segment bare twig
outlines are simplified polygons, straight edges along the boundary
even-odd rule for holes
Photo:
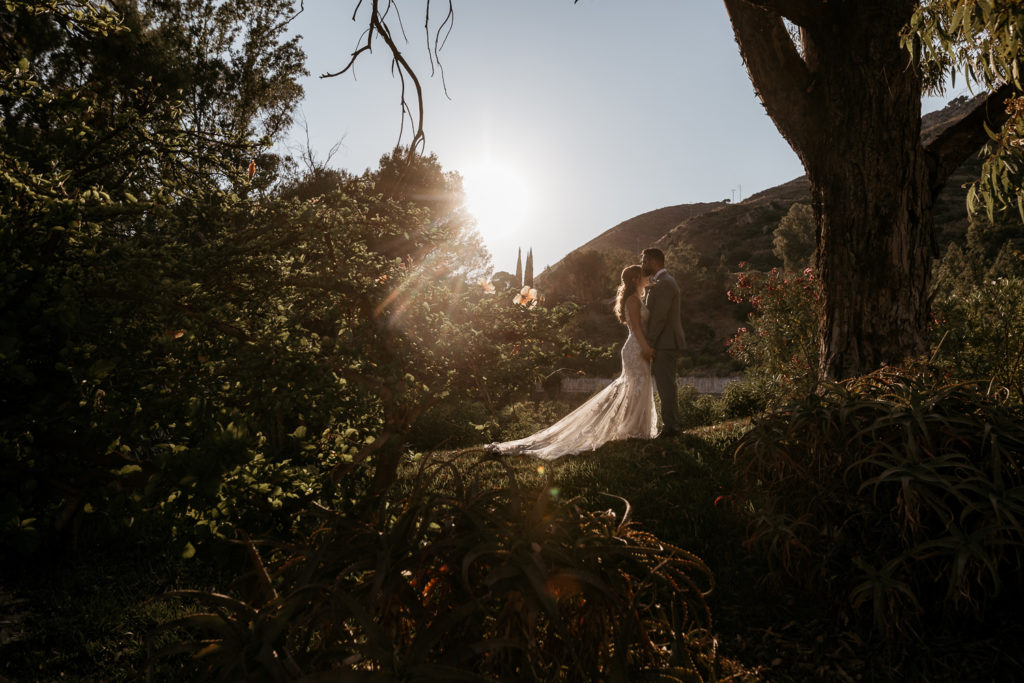
[[[401,51],[388,23],[389,15],[393,14],[403,41],[409,42],[396,0],[372,0],[367,27],[358,40],[356,48],[343,68],[337,71],[322,74],[320,78],[331,78],[353,71],[354,64],[363,53],[372,52],[374,37],[379,37],[388,47],[392,56],[392,74],[397,76],[400,82],[400,104],[402,116],[399,137],[399,146],[404,135],[406,116],[415,127],[409,148],[411,152],[422,148],[425,138],[423,92],[422,85],[416,73]],[[448,0],[448,11],[434,34],[431,46],[430,16],[431,1],[427,0],[425,11],[425,29],[432,77],[436,68],[440,70],[444,92],[448,96],[444,73],[439,57],[439,53],[451,32],[454,21],[454,12],[452,0]],[[408,93],[409,82],[415,93],[415,114]],[[351,20],[356,20],[364,1],[358,0]]]
[[[318,160],[316,153],[312,146],[310,138],[309,125],[304,112],[300,110],[299,115],[301,125],[305,135],[305,147],[301,148],[296,145],[289,148],[293,151],[297,153],[306,167],[308,173],[315,176],[327,169],[332,159],[342,147],[344,140],[344,136],[336,141],[327,152],[326,157],[323,161]]]
[[[430,2],[427,3],[424,28],[427,38],[428,56],[431,66],[431,77],[435,72],[435,63],[441,77],[442,87],[446,98],[451,99],[447,89],[446,80],[443,65],[439,58],[440,51],[445,45],[454,25],[454,13],[452,0],[449,0],[447,14],[435,33],[433,39],[433,50],[430,49]],[[442,32],[445,34],[442,39]]]

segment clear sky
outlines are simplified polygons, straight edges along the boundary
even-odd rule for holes
[[[746,73],[723,4],[717,0],[533,0],[454,0],[454,26],[441,53],[448,98],[438,71],[431,79],[424,26],[424,1],[400,3],[408,43],[402,49],[416,67],[425,91],[426,150],[435,153],[444,168],[462,173],[496,270],[514,270],[517,247],[533,248],[536,273],[605,230],[640,213],[675,204],[744,198],[803,174],[801,164],[761,107]],[[292,23],[308,56],[309,76],[299,118],[305,118],[311,147],[323,161],[333,144],[342,143],[328,165],[356,172],[371,168],[397,143],[400,129],[400,82],[390,74],[390,55],[382,42],[359,60],[352,75],[320,80],[320,74],[339,70],[348,60],[365,25],[367,1],[353,23],[354,0],[305,0],[305,11]],[[305,131],[297,124],[286,146],[305,146]],[[431,13],[440,22],[448,3],[434,0]],[[924,102],[927,111],[960,93],[949,93],[944,99]]]

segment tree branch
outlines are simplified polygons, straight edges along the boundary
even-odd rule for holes
[[[797,50],[786,28],[780,13],[764,9],[759,5],[794,4],[810,6],[809,2],[790,2],[783,0],[724,0],[738,44],[752,82],[766,110],[782,134],[804,161],[812,149],[812,139],[808,137],[814,112],[809,94],[813,85],[813,75]]]
[[[931,189],[934,195],[940,191],[952,173],[973,153],[977,152],[989,138],[984,125],[995,132],[1010,118],[1005,108],[1008,100],[1021,94],[1013,85],[1008,83],[993,91],[986,97],[982,98],[961,117],[939,132],[930,135],[922,140],[928,159]]]
[[[433,48],[430,47],[431,36],[430,31],[430,2],[428,1],[426,6],[424,28],[427,37],[428,57],[431,67],[431,77],[435,72],[435,65],[441,76],[442,86],[446,96],[451,99],[448,93],[444,70],[438,55],[451,33],[454,23],[454,10],[452,0],[448,0],[448,8],[445,18],[438,27],[433,37]]]
[[[351,55],[349,61],[340,71],[321,74],[321,78],[329,78],[339,76],[351,70],[360,55],[372,50],[374,36],[379,36],[386,44],[392,55],[392,70],[398,75],[401,85],[401,105],[402,117],[399,144],[403,135],[406,115],[416,126],[409,148],[411,153],[423,145],[425,139],[424,124],[423,92],[421,84],[415,72],[402,53],[394,39],[387,22],[387,15],[393,8],[404,38],[404,32],[397,6],[393,0],[384,0],[383,12],[381,9],[381,0],[373,0],[370,10],[368,27],[360,39],[362,43]],[[414,116],[406,94],[406,78],[411,81],[415,91],[417,111]],[[428,0],[425,12],[429,23],[430,0]],[[360,0],[353,15],[354,20],[362,4]],[[447,17],[441,28],[451,20]]]
[[[748,3],[768,12],[780,15],[799,26],[805,27],[814,21],[815,17],[820,17],[823,3],[819,0],[747,0]]]

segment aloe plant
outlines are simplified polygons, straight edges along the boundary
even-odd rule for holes
[[[741,440],[735,453],[753,511],[750,542],[767,550],[780,573],[823,591],[846,618],[868,618],[882,634],[915,637],[925,620],[953,620],[968,615],[982,616],[1008,582],[1018,582],[1024,554],[1024,414],[978,386],[946,383],[928,367],[909,370],[887,369],[840,383],[824,384],[819,393],[762,419]]]

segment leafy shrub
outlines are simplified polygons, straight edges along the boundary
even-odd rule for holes
[[[816,256],[815,235],[816,224],[812,207],[807,203],[795,202],[773,231],[773,252],[783,263],[785,269],[793,271],[801,270],[809,266],[813,267]]]
[[[769,389],[764,382],[756,379],[750,379],[742,381],[731,382],[726,385],[719,400],[721,416],[726,419],[752,416],[761,413],[772,400]]]
[[[886,369],[838,384],[825,384],[820,393],[760,420],[739,442],[735,455],[753,509],[751,543],[764,549],[776,564],[778,576],[792,579],[824,595],[840,615],[864,625],[868,616],[886,636],[912,638],[924,623],[948,623],[974,611],[981,619],[1008,585],[1015,590],[1024,554],[1024,415],[968,384],[943,384],[929,368],[914,370]]]
[[[805,395],[815,386],[818,363],[818,306],[821,286],[810,267],[799,273],[773,269],[766,274],[747,270],[738,276],[735,287],[728,292],[729,300],[738,303],[747,303],[753,307],[748,326],[740,328],[729,342],[729,353],[746,364],[748,376],[759,381],[769,405],[777,405]]]
[[[769,402],[768,392],[763,382],[755,379],[728,383],[720,396],[701,394],[692,386],[684,386],[679,389],[678,400],[680,425],[684,429],[706,426],[725,420],[755,415],[763,411]]]
[[[628,503],[620,520],[613,512],[591,513],[554,497],[547,487],[526,491],[515,484],[513,471],[505,470],[510,484],[496,487],[473,476],[463,478],[453,466],[441,466],[407,492],[361,515],[342,515],[320,508],[322,524],[306,545],[280,548],[266,565],[251,545],[259,588],[248,601],[216,593],[174,592],[169,597],[196,600],[210,611],[167,622],[158,633],[183,627],[199,634],[201,640],[180,642],[161,650],[158,656],[201,651],[206,674],[222,680],[288,680],[319,675],[429,680],[629,680],[643,671],[695,677],[712,665],[711,617],[704,599],[713,581],[709,570],[697,556],[668,545],[632,525]]]
[[[713,397],[700,394],[695,387],[688,385],[680,386],[677,397],[679,422],[681,428],[686,429],[711,424],[719,417],[719,410]]]
[[[427,411],[413,425],[408,438],[415,449],[425,450],[470,446],[491,441],[495,426],[484,405],[478,401],[454,402],[439,405]]]
[[[1006,387],[1018,404],[1024,404],[1024,328],[1024,278],[1001,278],[963,287],[945,294],[937,299],[934,305],[934,322],[932,329],[937,361],[955,377],[970,380],[990,380],[996,385]]]

